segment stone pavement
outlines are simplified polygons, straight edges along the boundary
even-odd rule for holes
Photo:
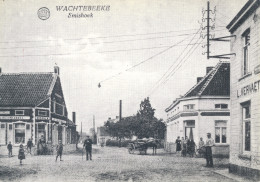
[[[23,181],[53,181],[57,182],[62,181],[239,181],[228,177],[214,171],[226,169],[228,164],[228,159],[215,159],[215,168],[205,168],[205,159],[199,158],[180,157],[175,154],[167,154],[162,149],[158,150],[158,155],[152,155],[152,149],[148,150],[148,155],[140,155],[137,153],[129,154],[126,148],[108,147],[104,147],[102,148],[94,146],[93,149],[93,161],[86,161],[81,151],[63,155],[63,161],[55,162],[55,156],[32,156],[28,155],[20,167],[17,156],[12,158],[4,157],[0,157],[0,180]],[[7,171],[9,175],[5,175],[5,171]],[[11,174],[13,170],[15,173]]]

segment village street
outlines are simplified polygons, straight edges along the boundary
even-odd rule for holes
[[[17,155],[11,158],[5,156],[1,156],[0,161],[0,181],[56,181],[54,182],[63,181],[236,181],[229,178],[227,178],[214,172],[218,170],[222,170],[226,168],[228,164],[228,159],[215,159],[215,168],[205,168],[205,159],[201,158],[186,158],[180,157],[175,154],[167,154],[161,149],[157,150],[158,154],[154,156],[151,149],[148,150],[148,155],[141,155],[137,152],[133,154],[129,154],[126,148],[108,147],[102,147],[104,148],[93,146],[93,161],[86,161],[84,156],[83,160],[81,151],[74,153],[63,155],[63,161],[55,162],[55,156],[32,156],[28,155],[24,161],[24,164],[20,166],[17,157]]]

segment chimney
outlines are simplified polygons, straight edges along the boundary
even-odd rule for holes
[[[58,75],[60,74],[60,70],[58,66],[54,66],[54,73]]]
[[[0,66],[0,75],[2,72],[2,68]]]
[[[122,117],[122,100],[120,100],[119,103],[119,121],[121,121]]]
[[[76,123],[76,112],[72,112],[72,120],[75,125]]]
[[[111,117],[109,117],[108,120],[111,120]]]
[[[203,77],[197,77],[197,82],[198,84]]]
[[[215,67],[206,67],[206,74],[207,74]]]

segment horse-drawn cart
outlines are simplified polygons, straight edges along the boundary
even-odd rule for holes
[[[141,155],[142,153],[147,154],[147,151],[148,147],[146,142],[142,141],[134,141],[129,143],[127,149],[128,147],[128,151],[131,155],[132,154],[136,151],[139,151]]]

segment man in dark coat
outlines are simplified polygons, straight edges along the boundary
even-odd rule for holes
[[[205,144],[206,150],[206,163],[207,163],[205,167],[213,167],[213,163],[212,152],[212,148],[214,144],[214,141],[211,137],[211,133],[207,133],[207,139]]]
[[[31,149],[33,145],[32,141],[31,140],[30,138],[27,143],[27,151],[28,149],[31,155]]]
[[[83,148],[84,147],[85,147],[86,153],[86,159],[87,161],[90,157],[90,160],[92,160],[92,141],[89,137],[88,135],[86,139],[84,142]]]

